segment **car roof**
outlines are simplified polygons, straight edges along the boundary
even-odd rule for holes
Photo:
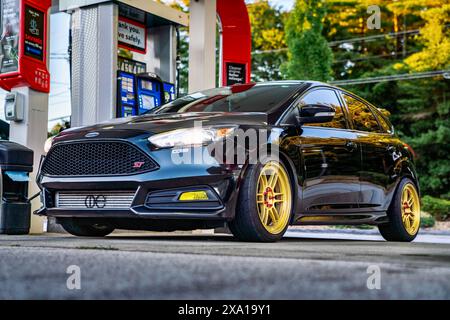
[[[323,82],[311,80],[278,80],[276,81],[257,82],[256,85],[261,86],[266,85],[270,86],[285,85],[298,85],[300,89],[300,87],[304,88],[305,90],[312,87],[328,87],[345,91],[348,91],[346,90],[341,88],[334,85],[333,85]]]
[[[308,81],[296,80],[278,80],[276,81],[269,81],[257,82],[256,85],[279,85],[294,84],[300,85]]]
[[[261,85],[266,84],[275,85],[294,84],[300,84],[298,85],[305,84],[311,84],[324,85],[331,86],[328,84],[323,82],[310,80],[274,80],[272,81],[268,81],[256,82],[257,85]]]

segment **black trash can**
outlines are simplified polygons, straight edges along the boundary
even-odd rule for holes
[[[16,235],[29,234],[31,214],[31,205],[28,200],[28,194],[29,174],[33,169],[33,151],[19,144],[8,141],[0,141],[0,234]]]

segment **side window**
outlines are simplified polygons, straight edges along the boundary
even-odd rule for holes
[[[315,126],[347,129],[346,122],[342,107],[336,94],[334,91],[326,89],[318,89],[306,94],[299,103],[298,108],[300,108],[304,105],[311,104],[318,104],[330,106],[335,109],[336,114],[333,121],[326,123],[312,124],[308,124],[308,126]]]
[[[392,124],[388,121],[386,117],[379,109],[373,108],[372,109],[377,117],[378,121],[380,124],[384,132],[391,133],[393,132],[392,128]]]
[[[296,118],[297,117],[299,116],[298,108],[292,108],[289,112],[284,118],[282,122],[284,124],[292,125],[297,123]]]
[[[354,129],[359,131],[374,132],[379,132],[381,131],[377,120],[371,110],[367,105],[360,101],[348,95],[344,94],[344,98],[348,107],[349,113],[354,125]]]

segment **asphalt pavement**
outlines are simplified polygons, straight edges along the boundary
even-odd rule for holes
[[[277,243],[241,243],[226,235],[194,235],[170,233],[118,233],[105,238],[78,238],[63,234],[49,234],[37,236],[0,236],[0,299],[450,299],[450,234],[424,234],[414,243],[390,243],[383,241],[375,232],[323,231],[303,231],[298,229],[289,231],[285,239]]]

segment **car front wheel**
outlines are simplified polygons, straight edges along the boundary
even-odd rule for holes
[[[389,222],[385,224],[379,225],[379,230],[384,239],[388,241],[410,242],[414,240],[418,233],[420,228],[420,216],[421,212],[420,205],[420,201],[416,186],[410,179],[403,179],[398,187],[388,211]]]
[[[293,195],[292,188],[289,176],[285,166],[280,162],[276,161],[269,161],[263,164],[253,165],[249,166],[244,180],[240,190],[235,219],[229,223],[230,230],[237,239],[244,241],[273,242],[282,238],[288,227],[290,220],[293,207]]]

